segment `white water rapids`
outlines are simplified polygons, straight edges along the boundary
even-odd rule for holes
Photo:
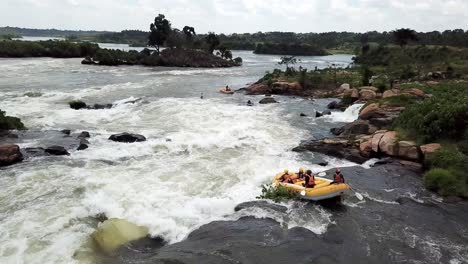
[[[264,68],[257,69],[257,64],[272,66],[263,61],[272,57],[247,58],[244,68],[217,70],[176,70],[153,71],[142,67],[120,67],[116,68],[81,66],[78,60],[60,60],[44,59],[41,65],[36,60],[4,60],[0,66],[7,76],[0,84],[1,94],[1,109],[21,118],[31,130],[63,129],[71,128],[73,132],[90,131],[90,149],[82,151],[71,151],[71,156],[56,158],[35,158],[0,171],[0,263],[69,263],[90,261],[73,256],[77,250],[84,250],[95,225],[90,218],[101,212],[110,217],[123,218],[149,228],[152,235],[162,237],[170,243],[180,241],[199,226],[215,220],[228,219],[237,204],[255,199],[260,193],[262,184],[269,182],[274,174],[286,168],[308,167],[316,171],[326,169],[304,160],[290,149],[311,136],[311,129],[324,134],[336,123],[357,118],[356,108],[324,119],[301,118],[294,109],[300,103],[311,109],[324,108],[327,101],[312,102],[295,98],[279,97],[281,104],[245,106],[245,101],[250,98],[256,102],[262,97],[238,95],[228,97],[212,92],[226,80],[239,85],[255,80]],[[324,213],[304,219],[291,217],[289,226],[303,226],[321,234],[331,222],[330,216]],[[79,98],[93,102],[118,102],[114,108],[102,110],[71,110],[66,102]],[[148,138],[146,142],[131,144],[116,143],[108,140],[110,134],[120,132],[140,133]],[[331,159],[328,168],[351,165],[351,163]],[[135,104],[125,104],[121,102],[132,96],[144,99]],[[33,98],[22,95],[27,91],[41,92],[42,96]],[[37,142],[32,140],[22,143],[21,147],[37,146]],[[265,212],[251,212],[258,217],[266,217]],[[199,99],[200,92],[205,92],[206,99]],[[183,86],[170,86],[181,81]]]

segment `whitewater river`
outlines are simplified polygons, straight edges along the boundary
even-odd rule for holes
[[[80,64],[80,59],[0,59],[0,108],[9,114],[20,117],[30,131],[43,131],[71,129],[73,134],[88,130],[91,134],[89,150],[79,151],[70,150],[71,155],[64,157],[38,157],[0,170],[0,263],[95,263],[89,236],[98,225],[95,216],[102,213],[109,217],[123,218],[140,225],[148,227],[152,235],[161,237],[171,244],[184,240],[190,232],[205,224],[218,220],[234,220],[246,215],[274,218],[289,228],[297,226],[306,228],[317,234],[324,234],[340,214],[335,215],[318,205],[304,210],[304,204],[291,203],[286,217],[263,210],[248,210],[233,215],[233,208],[240,203],[253,200],[260,194],[262,184],[270,182],[273,175],[285,168],[295,169],[305,167],[318,171],[339,166],[352,166],[352,163],[311,154],[300,154],[290,151],[305,139],[330,136],[329,129],[357,118],[359,106],[321,118],[314,118],[315,110],[323,111],[331,100],[323,99],[314,101],[300,98],[276,96],[280,104],[262,105],[256,103],[264,96],[226,95],[218,93],[219,88],[228,85],[237,90],[259,79],[265,71],[276,68],[279,56],[261,56],[246,52],[235,52],[234,56],[241,56],[245,62],[241,68],[207,69],[86,66]],[[437,262],[441,259],[462,264],[468,253],[462,242],[450,243],[436,233],[419,237],[417,229],[406,231],[404,221],[397,221],[400,212],[386,218],[391,222],[398,223],[392,231],[361,231],[370,236],[393,237],[405,245],[413,246],[425,254],[413,256],[414,263]],[[301,64],[306,68],[325,67],[332,65],[347,66],[352,60],[349,54],[323,57],[304,57]],[[121,132],[139,133],[147,137],[147,142],[129,144],[116,143],[107,139],[112,134]],[[68,101],[80,99],[88,103],[114,103],[113,109],[76,111],[69,108]],[[363,206],[350,199],[344,204],[354,212],[362,212],[372,218],[376,212],[366,213]],[[394,209],[396,202],[384,200],[385,196],[399,192],[392,189],[385,191],[375,202]],[[43,147],[46,142],[32,138],[22,141],[21,147]],[[393,251],[389,251],[397,262],[405,263],[406,258],[400,256],[404,250],[395,246]],[[324,160],[329,162],[328,167],[320,167],[312,163]],[[24,96],[29,92],[40,93],[38,97]],[[252,100],[256,106],[246,107],[246,100]],[[370,189],[364,193],[372,201]],[[137,103],[124,103],[141,97]],[[400,194],[413,198],[413,193]],[[300,117],[300,113],[306,113],[308,117]],[[351,222],[353,217],[344,216]],[[363,225],[372,227],[372,223]]]
[[[149,228],[153,235],[162,237],[171,243],[184,239],[190,231],[205,223],[221,219],[230,214],[238,203],[255,199],[260,193],[261,185],[269,181],[274,174],[285,168],[318,167],[300,158],[290,150],[306,138],[325,135],[334,124],[334,118],[351,121],[357,116],[357,108],[322,119],[298,117],[301,112],[314,116],[315,109],[322,111],[329,100],[310,101],[298,98],[276,97],[281,104],[245,106],[247,99],[257,103],[263,96],[228,95],[218,93],[219,88],[229,84],[232,88],[240,88],[260,78],[265,71],[276,68],[279,56],[256,56],[249,52],[235,52],[244,59],[243,67],[220,69],[190,69],[130,67],[104,67],[80,65],[80,59],[0,59],[0,108],[9,114],[20,117],[30,130],[53,130],[70,129],[74,132],[87,131],[91,133],[90,148],[80,152],[72,151],[69,157],[51,158],[38,158],[1,170],[0,185],[0,263],[69,263],[77,260],[74,256],[75,251],[86,246],[89,235],[95,229],[95,223],[88,218],[99,213],[126,219]],[[302,65],[309,68],[328,66],[332,63],[345,66],[351,62],[351,55],[302,58]],[[149,138],[145,143],[121,144],[107,140],[110,134],[125,131],[142,134]],[[81,99],[89,103],[115,103],[116,107],[104,110],[71,110],[66,102],[74,99]],[[306,223],[317,232],[323,232],[328,224],[326,215],[315,223]],[[35,139],[21,143],[21,147],[41,146]],[[143,98],[138,104],[126,104],[122,103],[133,98]],[[26,92],[42,93],[40,97],[25,97]],[[205,99],[199,99],[202,92]]]

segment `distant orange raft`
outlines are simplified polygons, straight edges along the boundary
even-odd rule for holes
[[[315,177],[315,181],[316,185],[312,188],[307,188],[303,187],[304,180],[299,180],[292,184],[280,182],[279,179],[284,173],[279,173],[273,178],[273,183],[276,187],[279,184],[286,188],[294,191],[300,194],[300,198],[308,200],[318,201],[332,198],[341,196],[347,191],[351,189],[349,185],[345,183],[337,184],[329,184],[332,182],[331,180],[319,177]],[[292,177],[297,179],[297,174],[290,174]]]
[[[234,91],[230,90],[228,90],[230,91],[226,90],[226,88],[222,88],[218,91],[224,94],[234,94]]]

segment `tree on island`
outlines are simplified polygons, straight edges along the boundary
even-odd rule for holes
[[[407,28],[403,28],[393,31],[392,32],[393,36],[397,44],[399,44],[401,48],[402,47],[406,46],[410,41],[418,41],[417,32],[411,29]]]
[[[185,35],[187,41],[190,42],[192,41],[194,35],[196,35],[194,27],[186,26],[184,26],[183,30],[182,30]]]
[[[220,45],[220,41],[219,39],[214,32],[209,32],[209,33],[205,38],[205,40],[208,45],[208,49],[209,53],[213,54],[214,50]]]
[[[156,17],[155,18],[154,23],[151,23],[150,28],[151,31],[149,36],[149,40],[148,44],[151,46],[155,47],[158,55],[160,51],[160,47],[163,46],[166,41],[171,33],[171,23],[167,20],[163,14],[160,14]]]

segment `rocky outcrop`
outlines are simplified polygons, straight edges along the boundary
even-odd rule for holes
[[[404,109],[404,107],[393,106],[387,105],[381,105],[377,103],[373,103],[368,105],[362,109],[359,115],[359,119],[364,120],[368,120],[370,124],[380,129],[382,129],[390,127],[394,121]]]
[[[110,140],[118,142],[128,143],[141,142],[146,141],[146,139],[143,135],[126,133],[125,131],[125,133],[115,134],[110,136],[109,139]]]
[[[406,159],[413,160],[420,160],[421,157],[420,150],[416,143],[412,141],[399,141],[398,144],[398,155],[396,156],[402,157]]]
[[[90,138],[90,133],[86,131],[82,131],[78,136],[78,138]]]
[[[392,89],[388,90],[384,91],[384,92],[382,96],[382,98],[386,98],[396,96],[400,94],[400,90],[396,89]]]
[[[80,143],[77,149],[79,151],[84,150],[88,148],[89,148],[89,141],[84,138],[83,137],[80,141]]]
[[[360,152],[354,140],[343,138],[326,138],[328,139],[316,140],[312,140],[303,142],[297,147],[292,150],[298,152],[310,151],[319,153],[338,158],[343,159],[349,160],[353,162],[360,163],[367,161],[366,157],[361,156]]]
[[[347,124],[339,129],[333,128],[331,131],[333,134],[342,136],[359,135],[365,135],[374,133],[378,129],[372,125],[367,121],[363,120],[357,120],[357,121]]]
[[[398,147],[397,136],[396,132],[392,131],[389,131],[384,134],[380,140],[379,145],[379,151],[386,154],[390,156],[398,156]]]
[[[269,96],[268,96],[264,98],[259,101],[259,104],[265,104],[278,103],[273,97]]]
[[[70,155],[69,153],[64,147],[60,146],[52,146],[45,148],[45,152],[51,155],[59,156],[64,155]]]
[[[441,144],[435,143],[432,143],[430,144],[421,145],[420,147],[421,153],[425,159],[429,156],[441,149]]]
[[[322,112],[316,111],[315,117],[317,118],[320,117],[327,115],[331,115],[331,111],[327,110],[326,110]]]
[[[363,89],[359,91],[360,100],[364,100],[365,101],[375,99],[377,97],[377,93],[375,91],[368,89]]]
[[[264,94],[271,93],[270,89],[268,85],[264,83],[255,83],[257,84],[253,84],[246,88],[246,94],[251,95],[259,95]]]
[[[23,156],[18,145],[12,144],[4,144],[0,145],[0,167],[5,166],[11,165],[19,162],[23,160]]]
[[[339,109],[340,107],[339,102],[337,101],[334,101],[330,102],[327,106],[328,109]]]

